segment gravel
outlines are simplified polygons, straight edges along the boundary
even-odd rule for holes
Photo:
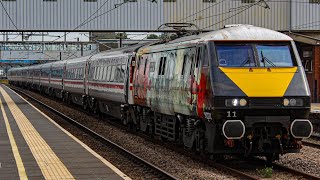
[[[308,173],[312,174],[319,177],[320,179],[320,149],[310,147],[306,146],[303,146],[300,153],[296,154],[286,154],[282,156],[278,162],[280,164]]]

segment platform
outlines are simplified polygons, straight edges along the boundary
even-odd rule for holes
[[[2,84],[0,87],[0,104],[1,108],[0,113],[0,179],[100,179],[130,179],[126,175],[79,140],[61,127],[55,122],[10,89]]]

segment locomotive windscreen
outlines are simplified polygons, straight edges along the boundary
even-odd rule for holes
[[[290,43],[248,43],[244,44],[226,43],[221,43],[216,45],[217,55],[219,66],[226,67],[291,67],[296,65],[296,63]]]

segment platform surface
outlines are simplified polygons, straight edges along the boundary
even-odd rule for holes
[[[0,87],[0,178],[1,179],[91,179],[131,179],[76,138],[57,124],[52,120],[6,86],[2,85]]]

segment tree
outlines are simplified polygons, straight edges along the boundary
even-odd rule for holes
[[[159,39],[160,37],[158,35],[154,34],[151,34],[147,36],[147,39]]]
[[[123,39],[128,39],[127,34],[125,33],[116,33],[116,39],[120,39],[120,37]],[[122,35],[121,36],[121,34],[122,34]]]

